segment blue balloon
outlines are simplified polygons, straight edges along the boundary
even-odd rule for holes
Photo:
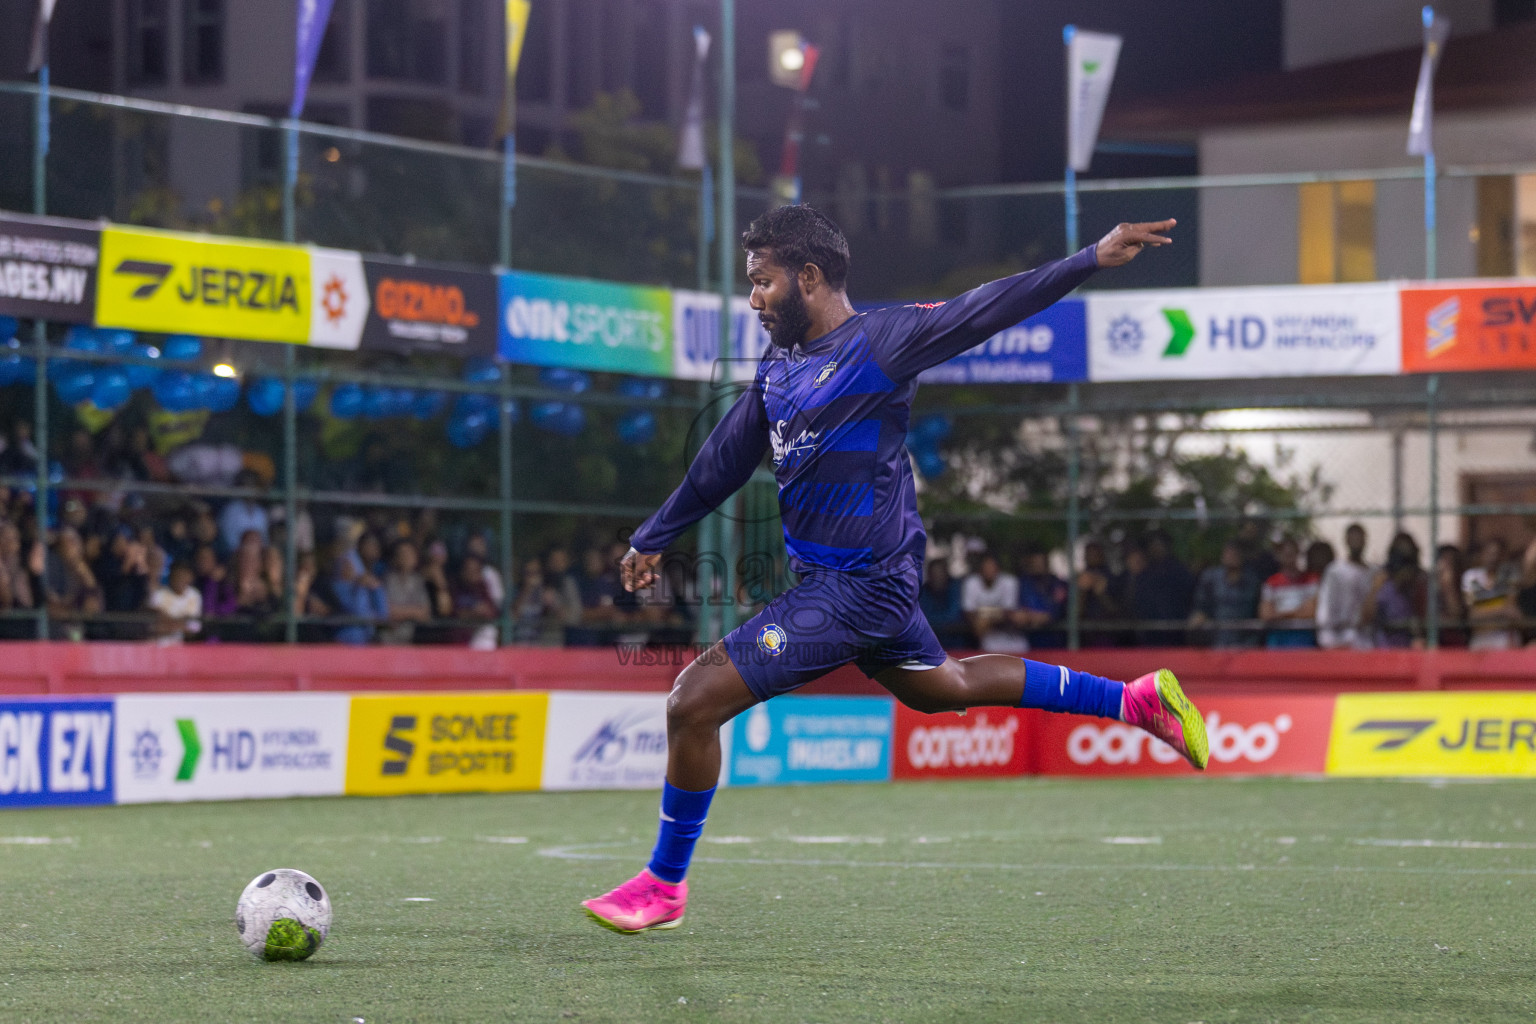
[[[202,343],[199,338],[187,335],[174,335],[167,338],[162,349],[162,354],[165,359],[176,361],[189,361],[199,359],[202,353]]]
[[[94,381],[89,394],[91,402],[99,409],[106,411],[114,411],[122,407],[131,396],[133,390],[125,373],[117,369],[107,369],[94,374]]]
[[[6,341],[15,338],[19,324],[15,318],[7,316],[0,316],[0,342]]]
[[[229,377],[215,376],[207,400],[208,407],[212,412],[221,413],[231,411],[238,403],[241,393],[241,384],[237,378]]]
[[[212,409],[215,391],[220,378],[210,373],[197,373],[192,375],[194,402],[192,409]]]
[[[463,378],[468,383],[498,383],[501,379],[501,368],[495,361],[481,357],[476,357],[468,361],[465,368]]]
[[[355,418],[363,411],[365,396],[362,388],[355,384],[338,385],[332,392],[330,403],[331,414],[339,419],[348,420]]]
[[[196,408],[197,398],[196,386],[192,376],[184,371],[171,371],[162,374],[153,386],[153,395],[162,408],[172,412],[187,412]]]
[[[0,384],[34,384],[36,379],[36,363],[34,359],[15,353],[10,353],[0,360]]]
[[[95,383],[95,376],[90,368],[83,366],[75,366],[52,377],[55,391],[59,399],[66,404],[73,405],[90,397]]]
[[[159,367],[148,365],[130,364],[123,367],[123,371],[127,378],[132,389],[151,388],[160,373]],[[135,343],[128,354],[141,359],[159,359],[159,351],[151,346]]]
[[[448,396],[445,392],[434,390],[425,390],[414,393],[411,410],[411,414],[418,420],[428,420],[440,415],[447,405]]]
[[[521,418],[521,408],[519,402],[514,399],[508,399],[504,406],[504,410],[509,419],[511,424],[516,424],[520,422]]]
[[[483,413],[470,413],[468,416],[450,418],[447,428],[447,435],[451,444],[458,448],[468,448],[479,444],[489,434],[491,423],[490,418]]]
[[[390,394],[388,388],[370,387],[365,389],[362,408],[362,415],[368,419],[382,419],[389,415]]]
[[[666,389],[663,381],[655,379],[635,377],[624,377],[619,381],[618,390],[621,395],[632,398],[641,399],[659,399],[665,395]]]
[[[947,463],[943,455],[935,451],[923,451],[916,454],[916,459],[920,473],[926,479],[934,479],[943,475],[947,468]]]
[[[948,438],[952,430],[952,423],[948,416],[941,414],[930,414],[919,418],[913,427],[912,432],[919,440],[919,446],[925,448],[935,447],[939,443]]]
[[[312,406],[319,392],[319,385],[315,380],[301,378],[294,381],[294,392],[296,412],[305,412]]]
[[[652,440],[656,432],[656,418],[650,410],[636,409],[628,412],[618,421],[617,432],[621,440],[630,445],[643,445]]]
[[[94,329],[80,324],[69,328],[65,335],[64,344],[65,349],[76,351],[97,353],[103,350],[102,340]]]
[[[579,435],[585,427],[585,413],[583,407],[575,403],[554,402],[542,402],[533,406],[530,415],[534,424],[542,429],[563,436],[572,437]]]
[[[588,390],[591,385],[590,377],[581,371],[562,367],[547,367],[540,371],[539,377],[542,385],[551,389],[566,391],[573,394],[579,394]]]
[[[129,353],[135,348],[136,338],[133,332],[125,330],[97,330],[97,336],[100,342],[102,351],[120,355]]]
[[[462,393],[454,402],[452,414],[455,418],[461,418],[473,413],[478,413],[489,416],[495,413],[497,406],[497,401],[494,395],[483,393]]]
[[[281,412],[284,404],[284,386],[282,381],[270,378],[258,378],[251,381],[247,391],[247,403],[253,412],[261,416],[271,416]]]

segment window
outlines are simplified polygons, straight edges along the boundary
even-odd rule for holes
[[[1367,180],[1304,184],[1299,187],[1299,241],[1298,280],[1304,284],[1372,281],[1376,279],[1375,260],[1374,182]]]
[[[1502,26],[1536,18],[1536,0],[1495,0],[1494,7],[1494,21],[1496,26]]]
[[[183,81],[187,84],[217,84],[223,82],[225,57],[224,45],[225,13],[224,0],[183,0]]]
[[[127,74],[131,85],[165,85],[168,79],[168,49],[167,0],[129,0],[127,12]]]
[[[964,111],[968,108],[971,62],[968,48],[962,45],[945,45],[941,55],[939,78],[940,101],[944,108],[954,111]]]
[[[448,0],[368,0],[366,65],[369,78],[419,82],[429,84],[445,84],[447,80],[447,20]]]
[[[661,3],[648,2],[635,5],[633,11],[634,24],[631,37],[633,50],[633,91],[640,102],[642,118],[659,120],[667,118],[669,102],[669,65],[668,12]]]
[[[554,10],[552,5],[535,3],[531,10],[520,60],[516,85],[518,100],[542,103],[549,102],[552,96],[554,32]]]
[[[317,55],[312,78],[313,82],[344,83],[350,80],[350,53],[348,45],[350,23],[350,0],[335,0]]]
[[[459,0],[458,11],[458,90],[469,95],[484,95],[491,80],[488,56],[492,40],[488,22],[486,0]]]
[[[599,13],[593,0],[567,0],[563,7],[566,20],[565,36],[567,57],[564,71],[566,78],[566,101],[568,108],[579,109],[587,107],[593,100],[599,41]]]

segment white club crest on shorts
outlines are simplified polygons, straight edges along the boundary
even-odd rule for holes
[[[787,634],[779,625],[770,623],[764,626],[760,631],[757,637],[757,645],[761,651],[772,656],[777,656],[781,654],[787,645]]]

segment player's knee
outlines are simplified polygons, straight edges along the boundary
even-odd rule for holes
[[[707,685],[690,666],[679,675],[669,695],[667,706],[667,715],[669,731],[718,728],[721,723],[721,713],[717,702],[711,698]]]

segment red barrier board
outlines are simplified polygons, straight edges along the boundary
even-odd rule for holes
[[[1401,293],[1403,371],[1407,372],[1431,372],[1536,368],[1536,288],[1528,284],[1485,287],[1443,287],[1404,288]]]
[[[896,711],[896,733],[893,754],[893,776],[899,779],[978,776],[1013,776],[1025,774],[1029,769],[1029,738],[1034,731],[1033,720],[1039,713],[1022,709],[1000,708],[976,709],[962,716],[953,713],[923,714],[898,704]]]
[[[1206,723],[1212,753],[1207,771],[1212,774],[1275,774],[1322,773],[1325,769],[1334,705],[1334,697],[1302,695],[1267,697],[1207,697],[1199,701]],[[1136,727],[1113,721],[1065,715],[1044,715],[1040,721],[1036,737],[1035,766],[1041,774],[1090,775],[1173,775],[1192,771],[1171,748]]]

